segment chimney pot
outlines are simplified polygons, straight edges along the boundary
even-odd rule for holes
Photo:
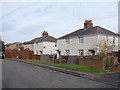
[[[47,31],[43,31],[42,36],[48,36],[48,32]]]
[[[92,20],[85,20],[84,27],[84,28],[88,28],[93,27],[93,25]]]

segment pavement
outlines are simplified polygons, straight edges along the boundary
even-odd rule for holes
[[[11,88],[15,87],[14,88],[18,87],[21,88],[21,87],[26,88],[26,87],[28,88],[32,87],[33,88],[52,88],[118,88],[118,74],[101,75],[95,75],[87,73],[78,72],[70,70],[64,69],[59,68],[42,64],[33,63],[25,61],[19,60],[11,60],[5,59],[7,60],[3,60],[3,88],[9,87]],[[23,63],[20,63],[21,62]]]

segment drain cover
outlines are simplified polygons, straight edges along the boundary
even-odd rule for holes
[[[59,83],[63,81],[59,80],[52,80],[51,82],[55,83]]]

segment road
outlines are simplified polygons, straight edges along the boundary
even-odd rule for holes
[[[94,81],[86,79],[79,77],[78,77],[63,73],[51,70],[37,66],[29,64],[18,62],[11,60],[2,60],[2,87],[5,88],[117,88],[114,86],[109,85]]]

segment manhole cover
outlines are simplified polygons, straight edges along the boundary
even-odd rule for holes
[[[59,83],[63,81],[59,80],[52,80],[51,82],[55,83]]]

